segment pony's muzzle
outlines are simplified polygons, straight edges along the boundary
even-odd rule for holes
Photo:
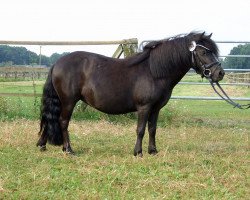
[[[221,63],[219,63],[217,67],[219,68],[218,71],[218,81],[222,80],[224,78],[225,72],[221,66]]]
[[[220,70],[218,76],[221,81],[224,77],[225,73],[225,72],[222,68],[221,72]]]
[[[214,72],[211,68],[212,73],[211,77],[214,82],[218,82],[222,80],[224,78],[225,72],[221,66],[221,64],[220,64],[215,67],[214,68]]]

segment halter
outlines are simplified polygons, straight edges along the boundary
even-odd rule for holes
[[[192,41],[191,45],[189,48],[192,54],[192,63],[193,67],[196,71],[197,73],[197,68],[199,68],[200,69],[202,73],[202,77],[206,77],[209,81],[214,91],[224,100],[228,103],[234,106],[234,108],[236,107],[240,109],[248,109],[250,108],[250,104],[242,105],[239,104],[234,102],[226,93],[222,88],[218,82],[216,82],[216,84],[221,92],[222,92],[222,94],[215,88],[214,83],[211,78],[211,72],[210,68],[216,65],[217,67],[220,63],[216,57],[214,53],[213,54],[214,57],[216,61],[208,64],[203,64],[199,58],[198,54],[197,56],[196,47],[198,46],[211,52],[212,51],[208,48],[202,45],[198,44],[197,45],[195,41]],[[197,59],[199,59],[200,67],[197,63]]]
[[[193,68],[197,71],[195,72],[199,71],[196,69],[199,68],[202,73],[202,77],[210,78],[211,76],[211,72],[210,68],[216,65],[216,66],[220,65],[220,63],[216,57],[214,53],[212,53],[216,61],[211,63],[207,64],[202,63],[196,51],[196,47],[198,46],[211,52],[212,51],[208,48],[202,45],[198,44],[197,45],[195,41],[192,41],[191,46],[190,44],[189,50],[192,54],[192,62]]]

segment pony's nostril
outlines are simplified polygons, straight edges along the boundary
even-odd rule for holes
[[[224,77],[225,73],[224,71],[220,71],[219,74],[220,77]]]

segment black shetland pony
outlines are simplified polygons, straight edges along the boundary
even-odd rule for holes
[[[175,86],[190,69],[194,68],[196,72],[215,82],[223,80],[224,72],[218,61],[218,49],[214,41],[211,40],[211,35],[205,35],[205,33],[197,33],[193,32],[186,35],[178,36],[162,40],[150,42],[144,48],[142,52],[138,53],[131,57],[123,59],[115,59],[92,53],[86,52],[74,52],[59,59],[51,69],[44,87],[41,111],[40,138],[37,144],[41,150],[45,150],[47,141],[54,145],[63,145],[63,151],[69,153],[73,153],[70,143],[68,128],[69,123],[74,107],[79,100],[81,100],[100,111],[110,114],[120,114],[137,111],[138,115],[137,134],[137,138],[134,150],[134,155],[142,156],[142,142],[144,135],[146,124],[148,124],[149,139],[148,154],[156,154],[157,152],[155,139],[157,120],[160,109],[169,101],[172,91]]]

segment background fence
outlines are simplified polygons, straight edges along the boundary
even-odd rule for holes
[[[118,47],[112,56],[118,58],[124,53],[124,57],[129,56],[133,54],[137,51],[138,45],[138,40],[135,38],[132,39],[121,40],[115,41],[72,41],[74,42],[66,41],[56,41],[58,42],[50,41],[0,41],[0,44],[17,45],[37,45],[41,46],[46,45],[118,45]],[[0,67],[0,78],[11,79],[15,80],[22,79],[33,80],[45,79],[48,72],[48,68],[40,67]],[[246,87],[250,88],[250,65],[248,69],[225,69],[226,73],[226,81],[220,85],[234,86],[241,87]],[[221,100],[221,97],[201,96],[172,96],[172,99],[178,99],[201,100]],[[34,91],[34,94],[16,93],[11,93],[5,92],[0,94],[0,96],[30,96],[35,95],[39,96],[42,94],[36,94]],[[195,82],[183,81],[178,84],[181,85],[203,85],[210,88],[210,84],[206,82]],[[217,43],[236,43],[234,44],[243,43],[250,43],[249,41],[217,41]],[[250,55],[222,55],[219,57],[250,57]],[[238,98],[231,97],[235,100],[250,101],[250,98],[242,97],[236,97]],[[139,46],[141,47],[145,43],[150,41],[143,41]],[[193,70],[190,70],[189,75],[195,74]]]

